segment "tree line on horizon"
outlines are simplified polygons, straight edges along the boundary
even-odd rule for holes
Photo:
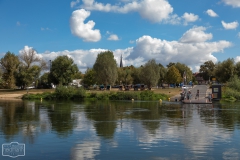
[[[186,82],[196,82],[195,78],[190,68],[184,64],[178,62],[176,63],[170,62],[165,68],[162,64],[158,63],[153,59],[151,59],[143,65],[139,67],[134,67],[133,65],[124,67],[118,67],[112,51],[107,51],[99,53],[92,68],[88,68],[84,75],[80,71],[72,58],[65,55],[56,57],[49,65],[43,59],[39,57],[34,49],[29,49],[28,51],[24,51],[18,56],[8,51],[0,60],[0,68],[1,66],[0,75],[0,87],[12,89],[17,86],[23,89],[31,85],[39,86],[45,88],[51,84],[62,85],[67,85],[72,82],[73,79],[82,79],[82,83],[87,87],[97,84],[100,85],[120,85],[143,84],[147,85],[150,88],[157,85],[160,86],[164,83],[173,84],[178,84],[183,82],[183,76],[187,76]],[[229,58],[226,60],[215,64],[211,61],[206,61],[200,66],[199,73],[202,78],[207,81],[215,77],[218,82],[223,83],[227,82],[232,77],[236,75],[240,78],[240,62],[235,63],[233,58]]]

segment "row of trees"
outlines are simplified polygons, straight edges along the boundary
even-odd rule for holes
[[[142,83],[147,84],[149,88],[155,85],[161,86],[163,83],[174,84],[178,84],[183,82],[183,77],[187,76],[186,77],[186,83],[192,82],[197,83],[195,78],[190,68],[184,64],[178,62],[174,63],[170,62],[165,68],[162,64],[157,64],[153,59],[148,61],[145,65],[139,67],[129,66],[121,68],[117,67],[117,64],[113,56],[113,52],[107,51],[99,54],[94,65],[92,69],[87,69],[83,79],[83,83],[89,86],[95,84],[137,84]],[[202,78],[206,81],[210,80],[214,78],[221,83],[226,83],[231,77],[235,76],[240,77],[240,62],[235,63],[234,58],[229,58],[221,62],[214,63],[211,61],[207,61],[203,63],[200,67],[199,73]]]
[[[0,61],[1,66],[3,74],[1,83],[4,88],[13,88],[16,86],[21,86],[23,89],[30,85],[34,82],[36,86],[41,86],[46,87],[51,83],[59,85],[68,85],[74,79],[78,79],[82,78],[82,73],[78,69],[77,65],[74,63],[73,59],[67,56],[59,56],[48,66],[46,62],[39,57],[34,49],[30,49],[17,56],[12,53],[8,52],[5,55]],[[87,69],[83,79],[83,83],[88,86],[96,84],[108,84],[112,85],[119,84],[135,84],[142,83],[146,84],[150,88],[156,85],[160,85],[165,82],[166,83],[181,83],[183,74],[186,73],[188,82],[192,80],[192,73],[189,67],[184,64],[178,63],[169,63],[166,68],[162,64],[157,64],[153,59],[148,61],[146,64],[140,67],[129,66],[121,68],[117,67],[117,63],[112,52],[110,51],[106,51],[99,54],[92,68]],[[50,68],[50,72],[46,72],[40,76],[41,72]]]
[[[45,61],[39,57],[34,49],[30,49],[27,51],[22,51],[22,53],[18,56],[17,57],[14,53],[8,52],[6,53],[4,57],[0,59],[1,73],[2,74],[1,81],[1,86],[4,88],[15,88],[16,84],[18,86],[25,87],[27,86],[39,77],[41,71],[47,69],[47,65]]]
[[[228,58],[228,59],[221,62],[219,62],[215,64],[211,61],[207,61],[203,64],[200,67],[200,71],[199,69],[201,76],[205,79],[203,80],[208,80],[214,78],[219,82],[224,83],[228,82],[230,78],[234,77],[235,75],[238,77],[240,77],[240,62],[235,63],[234,59],[232,58]]]
[[[99,54],[98,55],[93,68],[89,68],[86,72],[83,79],[83,83],[88,86],[96,84],[103,84],[107,85],[108,84],[112,85],[119,84],[126,84],[124,85],[133,84],[137,84],[142,83],[146,84],[150,88],[156,85],[160,85],[165,82],[170,83],[181,83],[183,80],[183,75],[185,72],[188,82],[192,80],[192,73],[189,67],[184,64],[178,63],[169,63],[166,68],[162,64],[157,64],[154,59],[148,61],[145,65],[138,67],[130,66],[119,68],[113,55],[112,51],[107,51]]]
[[[1,73],[1,86],[5,88],[15,88],[15,86],[20,86],[24,88],[30,85],[34,82],[36,86],[45,86],[51,83],[59,85],[68,85],[74,79],[80,79],[83,77],[83,83],[88,86],[96,84],[104,84],[106,85],[125,84],[123,85],[144,83],[150,88],[156,85],[160,85],[164,83],[173,84],[178,84],[182,82],[185,74],[186,78],[186,82],[195,81],[193,74],[190,68],[184,64],[180,63],[174,63],[170,62],[165,68],[162,64],[157,64],[154,59],[149,60],[147,63],[139,67],[130,66],[119,68],[112,52],[108,51],[99,53],[93,66],[93,68],[88,68],[84,76],[82,74],[78,69],[77,65],[74,63],[73,59],[67,56],[59,56],[49,65],[41,58],[39,57],[34,49],[30,49],[22,52],[18,57],[12,52],[7,52],[4,57],[0,59]],[[240,76],[240,62],[234,64],[234,60],[230,58],[222,62],[219,62],[215,64],[211,61],[207,61],[200,66],[200,74],[206,81],[214,77],[220,82],[226,82],[234,75]],[[42,73],[50,68],[50,72]]]
[[[11,52],[7,52],[4,57],[0,59],[1,74],[0,83],[2,88],[7,88],[12,89],[17,86],[23,88],[33,85],[34,82],[35,87],[39,86],[43,86],[47,87],[50,83],[62,85],[66,85],[76,78],[78,79],[82,77],[82,75],[77,66],[72,59],[67,56],[60,56],[55,59],[50,65],[47,65],[47,62],[42,59],[37,53],[34,49],[30,48],[29,50],[25,50],[18,56]],[[44,73],[41,77],[41,73],[49,69],[49,67],[51,68],[50,72]]]

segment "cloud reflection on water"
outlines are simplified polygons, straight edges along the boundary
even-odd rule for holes
[[[197,109],[194,109],[190,111],[191,116],[187,116],[187,118],[179,119],[176,118],[175,121],[181,121],[186,124],[181,126],[171,124],[170,119],[163,119],[159,120],[160,126],[155,132],[155,134],[153,134],[142,125],[141,121],[132,121],[132,123],[127,123],[123,122],[122,129],[119,128],[116,130],[117,134],[121,134],[121,132],[127,132],[133,134],[140,143],[138,144],[144,147],[152,147],[161,141],[166,141],[176,143],[181,143],[193,153],[198,154],[205,153],[214,148],[214,142],[226,142],[232,137],[232,132],[227,131],[221,128],[215,124],[207,124],[202,121]],[[187,120],[189,122],[183,122]],[[168,145],[167,143],[162,145]]]

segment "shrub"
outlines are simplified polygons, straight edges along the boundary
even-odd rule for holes
[[[235,99],[236,100],[240,100],[240,92],[237,91],[231,88],[227,87],[224,92],[224,98],[227,99],[231,99],[231,101],[234,97]]]
[[[24,94],[22,98],[22,99],[38,99],[37,97],[39,96],[39,100],[40,99],[42,98],[37,94]]]
[[[235,76],[231,78],[229,82],[227,83],[227,87],[231,88],[239,92],[240,92],[240,82],[239,78],[235,75]]]
[[[89,94],[88,97],[89,98],[97,98],[97,93],[93,92]]]
[[[41,94],[41,98],[44,99],[55,99],[56,97],[55,93],[45,92]]]
[[[100,94],[96,94],[96,99],[101,100],[108,100],[109,98],[109,94],[107,93],[98,93]]]
[[[232,101],[230,102],[238,100],[239,102],[240,98],[240,82],[239,78],[235,75],[236,76],[232,77],[226,85],[227,86],[223,88],[223,99],[227,101]]]
[[[118,92],[114,94],[110,94],[110,95],[109,99],[112,100],[130,100],[134,99],[136,100],[140,100],[140,93],[138,92]]]
[[[74,88],[75,89],[76,88],[71,87],[59,86],[55,89],[56,98],[61,99],[71,99],[73,96],[75,92]]]
[[[142,92],[141,93],[140,95],[142,100],[152,100],[153,99],[153,95],[154,95],[153,91],[147,90]]]
[[[73,96],[74,99],[81,99],[86,97],[86,92],[84,88],[80,87],[81,88],[75,88],[75,92]]]

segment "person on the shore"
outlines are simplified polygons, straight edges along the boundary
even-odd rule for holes
[[[212,99],[212,94],[210,93],[209,92],[208,99],[210,103]]]
[[[196,100],[197,98],[199,101],[199,91],[198,89],[195,97]]]
[[[191,101],[191,95],[192,97],[191,92],[192,91],[188,91],[187,95],[187,99]]]

